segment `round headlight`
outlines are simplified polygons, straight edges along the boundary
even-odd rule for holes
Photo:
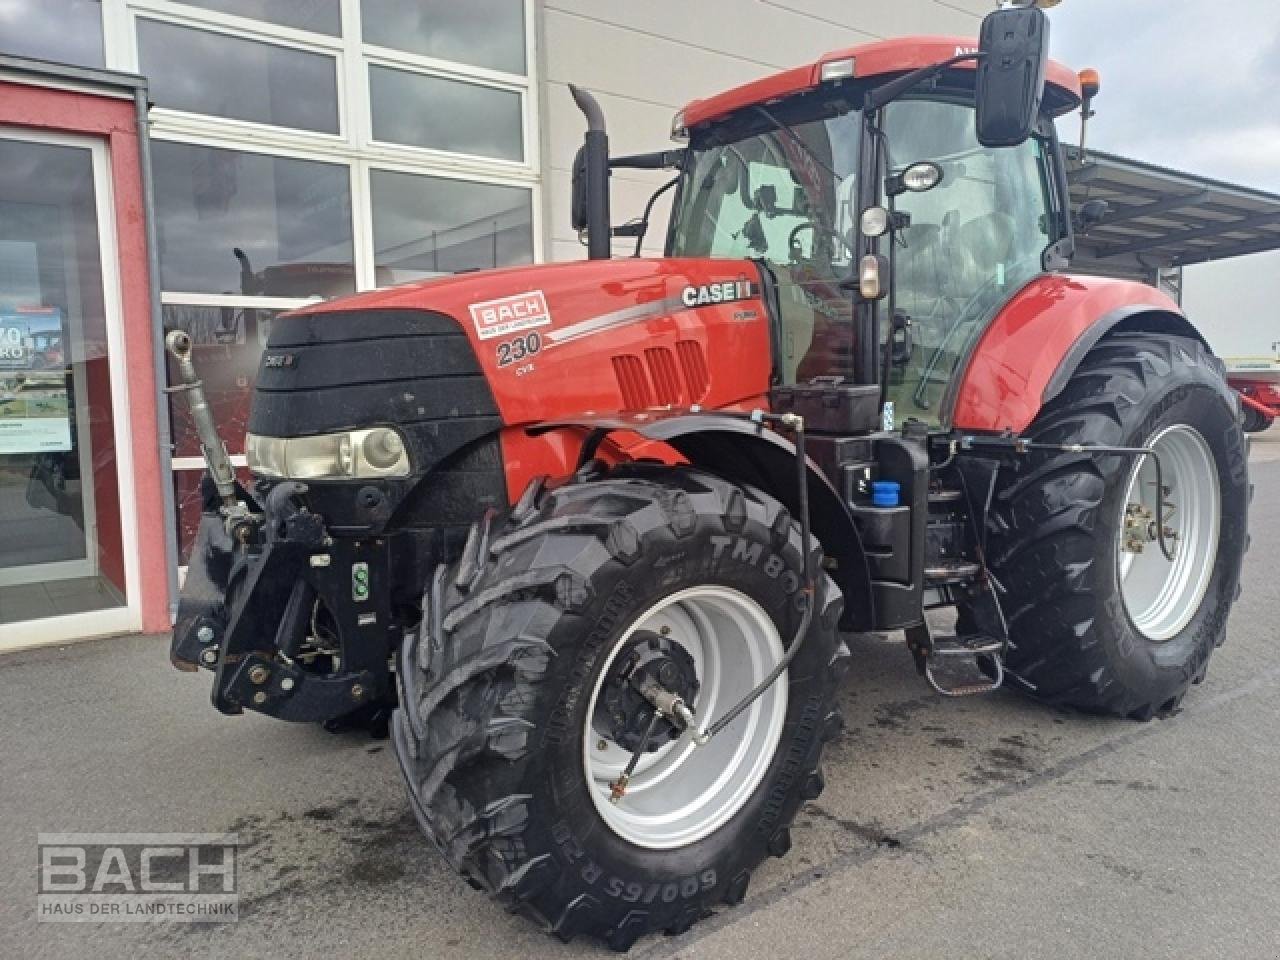
[[[866,237],[880,237],[887,232],[889,224],[889,213],[884,207],[874,206],[863,211],[861,218],[861,232]]]
[[[386,428],[371,431],[363,440],[363,454],[368,463],[380,469],[387,469],[395,465],[400,459],[404,451],[403,439],[394,431]]]

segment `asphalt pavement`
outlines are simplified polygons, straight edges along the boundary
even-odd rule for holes
[[[1176,717],[1140,724],[1046,709],[1010,693],[950,702],[932,695],[916,676],[900,638],[851,637],[855,661],[842,695],[847,730],[827,750],[826,792],[799,815],[790,856],[763,865],[743,906],[719,912],[681,937],[643,939],[632,951],[641,958],[805,957],[810,958],[1267,958],[1280,957],[1280,663],[1280,430],[1254,440],[1252,549],[1226,644]],[[222,718],[208,704],[209,675],[179,674],[168,667],[164,637],[126,637],[0,656],[0,956],[25,958],[274,957],[355,956],[449,958],[604,956],[604,947],[587,941],[562,946],[458,881],[420,836],[407,808],[388,744],[250,716]],[[123,831],[238,832],[242,841],[240,921],[228,925],[36,923],[36,832]]]

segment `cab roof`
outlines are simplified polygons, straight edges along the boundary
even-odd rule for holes
[[[707,121],[715,120],[748,106],[767,103],[820,86],[823,65],[835,61],[854,59],[853,79],[897,74],[934,64],[966,52],[977,52],[979,42],[971,37],[911,36],[868,43],[827,53],[816,61],[747,83],[711,97],[692,101],[683,109],[683,125],[687,130]],[[1057,116],[1077,107],[1083,97],[1077,74],[1061,63],[1051,60],[1046,67],[1045,105],[1052,115]],[[956,70],[973,70],[977,63],[971,61],[955,65]]]

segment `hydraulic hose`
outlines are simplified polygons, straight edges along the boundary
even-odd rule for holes
[[[703,745],[731,724],[775,683],[799,652],[808,634],[816,598],[816,574],[812,557],[811,528],[809,510],[807,464],[805,452],[805,430],[803,417],[793,414],[771,414],[758,410],[744,416],[756,423],[767,422],[777,423],[792,430],[795,436],[797,475],[797,493],[800,518],[804,581],[802,592],[805,602],[801,620],[794,640],[782,658],[762,681],[720,718],[700,732],[694,731],[695,744]]]

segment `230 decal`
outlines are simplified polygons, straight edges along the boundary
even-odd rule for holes
[[[537,331],[497,344],[497,363],[500,368],[520,361],[541,351],[542,337]]]

